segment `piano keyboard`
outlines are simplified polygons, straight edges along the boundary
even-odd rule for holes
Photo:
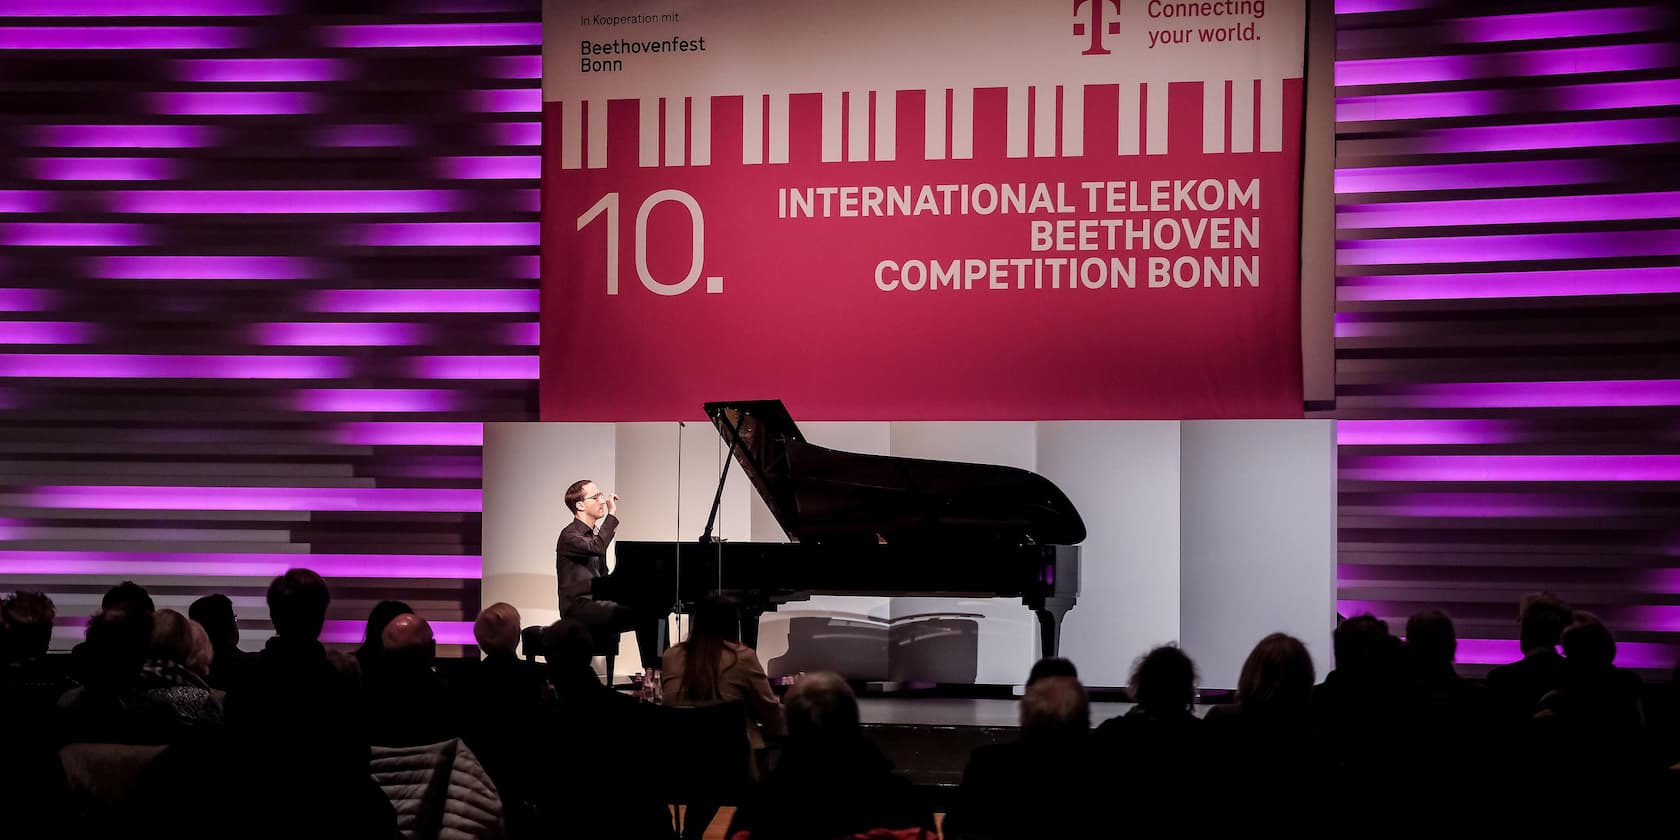
[[[999,89],[950,88],[927,91],[858,90],[821,92],[816,122],[794,118],[789,102],[802,96],[777,93],[742,96],[648,98],[617,104],[634,107],[626,120],[603,98],[560,100],[558,124],[551,117],[545,131],[559,138],[561,169],[602,169],[618,158],[618,145],[634,140],[639,167],[696,166],[735,161],[735,147],[714,149],[714,110],[740,114],[739,164],[788,164],[791,144],[807,142],[820,150],[820,162],[894,161],[902,155],[918,155],[925,160],[964,160],[976,158],[976,138],[994,143],[1001,133],[1004,157],[1083,157],[1090,154],[1165,155],[1180,142],[1193,142],[1199,133],[1201,154],[1283,152],[1285,84],[1299,97],[1300,79],[1267,78],[1196,82],[1150,82],[1109,85],[1022,85]],[[976,108],[977,99],[1002,94],[1004,106],[998,120]],[[919,148],[899,149],[906,136],[899,127],[913,120],[922,126]],[[1200,108],[1175,111],[1169,107],[1176,95],[1198,97]],[[1110,129],[1097,136],[1087,129],[1097,125]],[[1096,137],[1102,148],[1086,149]]]

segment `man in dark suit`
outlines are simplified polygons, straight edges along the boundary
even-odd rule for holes
[[[579,480],[569,486],[564,500],[574,517],[560,532],[556,546],[556,568],[559,608],[562,618],[570,618],[589,627],[592,634],[630,631],[634,628],[634,616],[630,609],[618,603],[593,598],[593,580],[607,574],[606,552],[613,538],[619,521],[616,512],[619,497],[602,492],[593,481]],[[658,666],[658,651],[641,650],[643,668]]]

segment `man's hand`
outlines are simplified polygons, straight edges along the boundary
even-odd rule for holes
[[[606,503],[607,512],[610,516],[616,514],[616,510],[619,498],[616,494],[612,494],[607,498]]]

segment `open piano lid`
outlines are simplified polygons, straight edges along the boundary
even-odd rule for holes
[[[807,443],[780,400],[706,403],[705,410],[727,445],[732,443],[736,459],[790,539],[811,544],[922,543],[1013,545],[1049,544],[1074,545],[1084,540],[1087,531],[1077,510],[1059,487],[1036,473],[1011,467],[842,452]]]

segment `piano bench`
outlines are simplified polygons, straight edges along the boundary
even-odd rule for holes
[[[606,682],[609,687],[613,684],[614,668],[616,656],[619,650],[621,632],[607,628],[596,626],[590,626],[592,656],[604,656],[606,672]],[[534,661],[536,656],[542,654],[542,633],[546,628],[537,624],[523,628],[520,635],[522,656],[528,661]]]

